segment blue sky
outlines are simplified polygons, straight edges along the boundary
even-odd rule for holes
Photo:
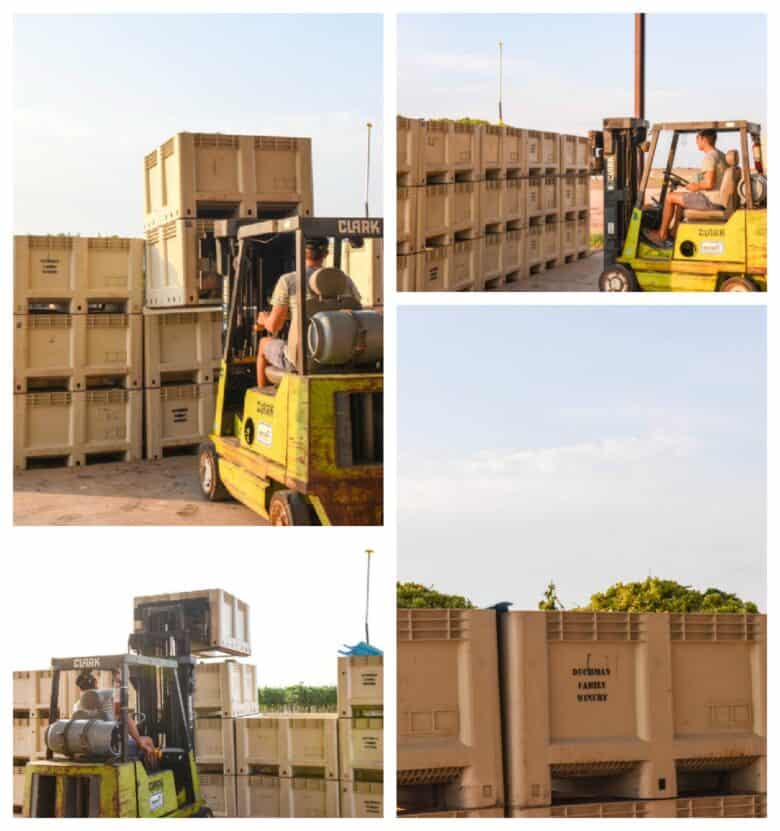
[[[366,120],[374,123],[371,209],[381,214],[382,86],[382,18],[378,15],[152,15],[58,16],[16,16],[14,38],[15,233],[44,233],[48,232],[142,234],[142,165],[144,155],[178,131],[297,135],[313,137],[315,209],[320,215],[363,214],[365,179]]]
[[[504,41],[504,121],[514,126],[580,134],[599,127],[604,117],[633,114],[633,14],[612,15],[532,14],[500,15],[466,15],[401,15],[398,26],[398,112],[411,117],[476,117],[497,121],[498,77],[498,40]],[[752,119],[766,126],[766,24],[764,15],[649,14],[646,23],[647,118],[652,121]]]
[[[479,307],[475,308],[403,308],[399,313],[399,576],[465,594],[481,605],[509,599],[520,608],[534,608],[549,578],[556,580],[563,600],[571,607],[618,580],[642,579],[650,573],[702,587],[722,586],[765,605],[766,312],[757,308],[654,307],[649,308]]]

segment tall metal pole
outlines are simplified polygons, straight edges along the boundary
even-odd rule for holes
[[[637,119],[645,119],[645,13],[637,13],[635,16],[635,57],[634,114]]]
[[[370,215],[369,210],[369,198],[370,176],[371,150],[371,131],[373,126],[371,122],[367,122],[367,156],[366,179],[365,210],[365,215],[367,219]]]
[[[502,100],[503,98],[503,42],[500,40],[498,44],[499,48],[499,94],[498,107],[499,125],[503,126]]]
[[[366,584],[366,600],[365,623],[365,639],[367,644],[370,644],[369,631],[369,601],[370,579],[370,568],[371,556],[374,552],[370,549],[366,549],[367,561]]]

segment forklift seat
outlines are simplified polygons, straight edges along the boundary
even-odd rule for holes
[[[722,179],[718,199],[720,204],[717,208],[708,210],[686,209],[683,214],[683,221],[710,221],[727,222],[738,206],[738,186],[741,176],[738,151],[730,150],[725,155],[727,166]]]
[[[342,270],[331,267],[322,267],[314,271],[309,278],[309,289],[311,293],[306,299],[306,312],[309,320],[316,312],[347,309],[353,310],[362,308],[360,302],[351,291],[350,278]],[[277,387],[288,371],[267,365],[265,374],[268,381]],[[293,328],[291,327],[288,348],[291,355],[296,353]]]

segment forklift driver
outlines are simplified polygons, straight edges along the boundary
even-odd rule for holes
[[[261,338],[258,348],[257,365],[257,383],[260,388],[267,386],[266,366],[270,365],[286,372],[295,370],[295,350],[290,350],[288,342],[276,336],[290,317],[294,329],[296,321],[298,306],[296,296],[296,272],[289,272],[279,277],[272,294],[270,312],[262,311],[257,316],[257,327],[265,330],[271,335]],[[323,238],[312,238],[305,241],[305,278],[307,286],[307,298],[312,295],[307,281],[313,272],[322,267],[324,260],[328,253],[328,240]],[[347,277],[347,289],[359,301],[360,295],[353,281]]]
[[[128,718],[128,733],[132,741],[130,746],[130,753],[131,759],[134,755],[132,742],[143,754],[148,764],[149,768],[154,769],[157,765],[157,756],[152,738],[140,735],[138,728],[133,718]],[[97,689],[97,680],[90,670],[82,670],[75,683],[82,692]],[[119,671],[113,671],[113,710],[114,717],[118,722],[120,718],[120,675]],[[75,706],[79,707],[78,701]]]
[[[725,155],[715,147],[717,136],[716,130],[704,129],[695,134],[697,149],[704,153],[700,178],[700,182],[687,184],[684,191],[668,193],[665,200],[659,232],[649,231],[645,233],[651,242],[662,248],[673,248],[673,242],[669,238],[669,230],[673,219],[678,220],[682,209],[708,210],[717,209],[718,205],[712,200],[717,200],[724,173],[727,167]]]

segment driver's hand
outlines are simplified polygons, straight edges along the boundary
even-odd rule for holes
[[[257,316],[256,323],[259,328],[265,328],[265,311],[260,311]]]
[[[154,744],[151,738],[147,736],[140,736],[138,742],[139,748],[144,752],[146,760],[150,768],[157,768],[158,760],[155,750]]]

